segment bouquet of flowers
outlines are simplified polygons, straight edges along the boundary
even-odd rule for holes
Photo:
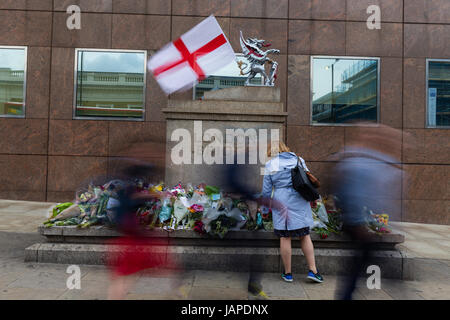
[[[390,233],[391,231],[388,225],[389,216],[386,214],[374,214],[371,210],[371,214],[369,216],[368,221],[368,225],[369,229],[370,229],[378,234]]]
[[[321,198],[317,200],[310,203],[312,211],[314,221],[314,225],[313,229],[322,239],[326,239],[329,235],[331,233],[341,234],[342,230],[342,217],[341,210],[337,209],[334,203],[334,197],[330,196],[329,197]]]

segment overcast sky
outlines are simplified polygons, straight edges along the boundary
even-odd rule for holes
[[[9,68],[13,70],[24,70],[25,55],[23,49],[2,49],[4,48],[0,49],[0,68]]]
[[[88,72],[113,72],[136,73],[145,73],[145,68],[144,64],[145,58],[145,53],[112,52],[102,52],[84,51],[79,53],[78,60],[78,70],[81,70],[81,57],[83,54],[83,71]]]

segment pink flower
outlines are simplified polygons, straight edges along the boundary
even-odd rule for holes
[[[202,212],[204,211],[204,207],[202,205],[194,204],[189,208],[191,209],[195,212]]]

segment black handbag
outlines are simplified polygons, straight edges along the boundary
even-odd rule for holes
[[[307,201],[314,201],[320,198],[320,196],[318,192],[309,179],[304,168],[299,163],[299,159],[297,159],[297,164],[295,168],[291,169],[292,184],[294,189]]]

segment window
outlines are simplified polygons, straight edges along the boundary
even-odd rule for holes
[[[442,60],[428,59],[427,62],[427,127],[450,127],[450,60]]]
[[[76,49],[75,82],[75,99],[74,118],[83,118],[118,119],[144,120],[145,106],[146,68],[147,55],[145,51],[132,51],[85,49]]]
[[[312,89],[311,95],[312,105],[312,124],[344,124],[359,121],[378,123],[379,97],[379,58],[328,57],[312,57],[311,65],[312,73],[312,79],[311,83]]]
[[[27,47],[4,47],[0,46],[0,117],[25,117],[26,78],[27,54]]]
[[[236,54],[236,63],[234,62],[224,67],[206,79],[200,82],[194,87],[193,94],[193,100],[202,99],[204,91],[217,90],[230,87],[243,86],[247,78],[247,75],[242,75],[238,64],[241,60],[244,64],[242,63],[243,73],[247,73],[249,63],[247,59],[241,54]],[[258,75],[250,81],[250,84],[255,86],[264,84],[261,75]]]

